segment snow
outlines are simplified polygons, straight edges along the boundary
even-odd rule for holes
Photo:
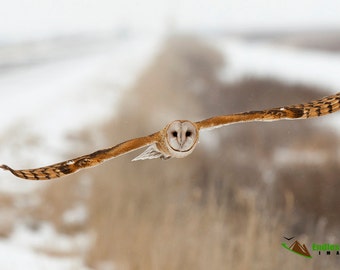
[[[311,164],[315,165],[324,164],[329,154],[327,153],[322,152],[309,149],[308,150],[304,150],[298,149],[300,150],[288,149],[278,149],[274,154],[273,158],[274,164],[281,166],[293,164],[300,164],[298,163],[307,164]]]
[[[63,269],[67,270],[68,269],[87,269],[82,266],[82,262],[77,259],[55,258],[45,255],[36,253],[30,249],[18,247],[17,245],[9,243],[6,241],[2,241],[0,244],[0,253],[1,269],[6,270],[14,270],[29,269],[42,270],[49,269],[53,270],[54,269],[58,270]]]
[[[309,50],[286,46],[281,46],[276,44],[265,42],[251,42],[235,38],[225,38],[223,39],[213,40],[212,44],[220,50],[224,54],[227,65],[220,77],[226,80],[234,80],[245,76],[264,77],[272,77],[286,82],[297,83],[319,87],[326,89],[328,94],[333,92],[336,93],[340,88],[339,70],[340,64],[340,54],[309,49]]]
[[[30,127],[36,128],[43,125],[52,135],[59,131],[61,125],[69,131],[96,121],[102,117],[108,116],[117,105],[118,98],[121,94],[133,81],[148,60],[155,52],[158,40],[138,40],[131,42],[123,40],[118,42],[108,51],[100,51],[93,55],[68,59],[58,62],[54,62],[38,66],[0,77],[0,92],[7,94],[1,98],[1,108],[6,114],[0,114],[1,128],[9,128],[14,123],[13,118],[23,122],[30,118],[38,119],[39,123],[30,123]],[[104,83],[112,83],[114,87],[107,89],[102,86],[93,90],[97,81]],[[48,114],[42,113],[48,110]],[[63,119],[62,123],[58,120]]]
[[[86,208],[83,204],[77,204],[72,208],[68,209],[63,215],[63,220],[65,224],[84,224],[87,220],[88,216],[88,212]]]
[[[0,241],[0,263],[1,269],[6,270],[32,269],[36,270],[51,269],[66,269],[73,269],[84,270],[89,269],[84,266],[81,256],[67,256],[61,258],[43,253],[38,250],[50,250],[56,252],[61,251],[59,252],[75,251],[82,254],[89,244],[89,238],[85,235],[79,235],[72,237],[68,237],[57,234],[51,226],[45,223],[39,231],[32,231],[21,225],[17,226],[10,238],[2,241]]]

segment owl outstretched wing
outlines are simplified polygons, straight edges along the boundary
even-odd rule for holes
[[[34,169],[20,170],[15,170],[10,167],[6,165],[0,165],[0,168],[10,171],[13,174],[18,177],[29,180],[47,180],[62,177],[62,176],[74,173],[82,169],[95,166],[109,159],[114,158],[132,151],[159,142],[160,132],[158,132],[148,136],[132,139],[119,144],[114,146],[110,148],[99,150],[90,154],[79,157],[58,163],[51,165],[38,168]]]
[[[258,111],[252,111],[239,113],[235,114],[218,116],[213,117],[200,121],[196,122],[196,124],[200,130],[205,129],[212,129],[221,127],[226,125],[243,122],[264,121],[269,121],[302,119],[317,117],[333,113],[340,110],[340,93],[325,97],[317,100],[302,104],[292,105]]]
[[[157,158],[167,159],[171,157],[184,157],[190,154],[194,149],[197,144],[200,130],[216,128],[231,124],[243,122],[264,121],[269,121],[301,119],[323,116],[340,110],[340,93],[307,103],[281,107],[258,111],[252,111],[228,115],[216,116],[194,123],[187,120],[176,120],[169,124],[162,130],[151,135],[130,140],[109,148],[97,151],[93,153],[48,166],[34,169],[22,170],[15,170],[6,165],[0,165],[0,168],[10,171],[16,176],[24,179],[33,180],[44,180],[56,178],[73,173],[85,168],[95,166],[107,160],[127,153],[145,146],[150,146],[145,151],[133,160],[139,160]]]

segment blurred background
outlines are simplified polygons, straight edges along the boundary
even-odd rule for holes
[[[81,0],[16,0],[8,1],[0,0],[0,162],[19,169],[43,166],[114,145],[128,139],[153,133],[175,119],[201,120],[212,116],[305,102],[338,92],[340,88],[340,2],[328,0],[280,1],[259,0],[247,1],[148,0],[143,1]],[[225,269],[280,269],[284,268],[313,269],[338,269],[340,256],[327,256],[311,252],[313,259],[309,260],[288,252],[281,247],[284,237],[294,237],[309,247],[314,243],[340,243],[339,225],[340,151],[339,127],[340,115],[336,114],[321,118],[298,121],[240,124],[202,133],[199,145],[193,154],[184,159],[129,162],[139,153],[132,153],[108,162],[98,167],[54,181],[38,182],[21,180],[6,172],[0,172],[0,269]]]

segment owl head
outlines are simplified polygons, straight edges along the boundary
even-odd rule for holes
[[[172,157],[181,158],[186,156],[190,154],[194,149],[198,141],[199,137],[199,132],[197,126],[193,122],[186,120],[177,120],[170,123],[166,128],[166,144],[169,151]]]

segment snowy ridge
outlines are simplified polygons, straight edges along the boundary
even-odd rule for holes
[[[221,78],[225,80],[231,80],[238,79],[244,76],[265,77],[272,77],[286,82],[306,84],[326,89],[328,95],[331,91],[335,93],[340,91],[339,66],[340,68],[340,53],[329,52],[307,49],[309,50],[265,42],[250,42],[245,40],[234,38],[223,38],[221,39],[214,39],[211,44],[223,53],[226,59],[227,65],[225,71],[221,74]]]

